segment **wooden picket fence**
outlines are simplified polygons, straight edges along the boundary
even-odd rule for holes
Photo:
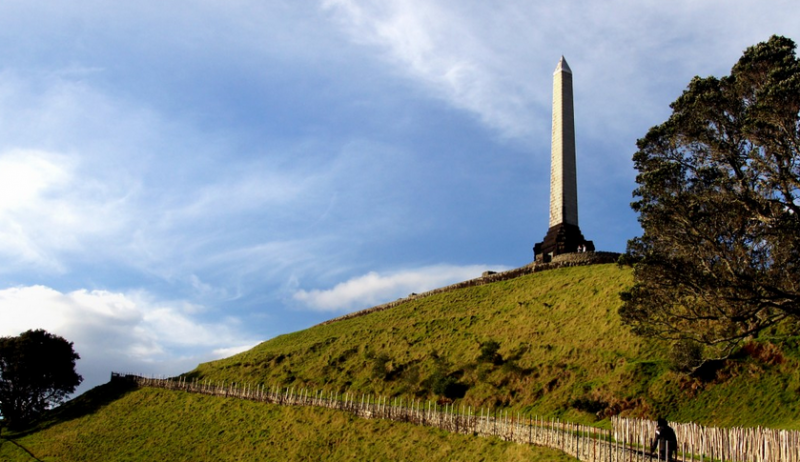
[[[582,461],[603,462],[637,462],[658,460],[648,453],[656,424],[651,420],[612,418],[612,431],[514,412],[509,410],[478,409],[450,404],[442,406],[435,403],[397,398],[390,399],[349,393],[316,392],[271,386],[177,379],[150,378],[137,375],[112,373],[112,381],[128,381],[142,387],[152,387],[284,405],[301,406],[314,406],[345,411],[363,418],[383,419],[434,427],[455,433],[497,438],[523,444],[532,444],[557,449]],[[680,460],[707,462],[800,462],[800,432],[759,428],[740,428],[724,429],[704,427],[694,424],[669,423],[676,433],[679,444],[678,455]]]
[[[676,434],[679,445],[679,453],[683,454],[684,460],[715,460],[737,462],[800,462],[800,431],[778,430],[759,427],[753,428],[725,428],[705,427],[692,423],[670,423]],[[614,417],[612,423],[615,438],[642,447],[648,444],[648,438],[655,433],[656,423],[652,421]]]

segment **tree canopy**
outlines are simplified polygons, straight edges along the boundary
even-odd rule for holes
[[[43,411],[63,401],[81,383],[82,378],[75,370],[75,363],[80,357],[73,349],[73,344],[61,337],[42,330],[29,330],[15,337],[0,337],[0,411],[5,419],[12,425],[18,426],[26,423]]]
[[[778,323],[800,323],[800,78],[800,62],[795,55],[795,43],[787,38],[776,36],[747,49],[726,77],[695,77],[671,107],[673,112],[667,121],[650,129],[646,136],[637,142],[638,149],[633,158],[638,173],[632,208],[638,213],[643,235],[628,242],[627,256],[634,262],[634,287],[623,295],[622,318],[639,333],[675,340],[700,342],[719,355],[729,354],[741,342]]]

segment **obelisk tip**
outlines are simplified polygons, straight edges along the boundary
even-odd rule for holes
[[[571,74],[571,70],[565,59],[563,55],[558,63],[558,64],[554,73],[562,72],[566,72]]]

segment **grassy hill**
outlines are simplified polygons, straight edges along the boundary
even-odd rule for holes
[[[652,417],[663,415],[676,420],[694,421],[710,425],[757,425],[800,428],[800,384],[798,339],[781,337],[777,329],[770,338],[751,345],[743,354],[700,379],[671,371],[667,345],[633,336],[618,320],[619,292],[632,284],[632,270],[609,264],[558,269],[414,300],[394,308],[277,337],[241,354],[226,359],[201,365],[187,376],[194,379],[256,384],[260,383],[318,390],[436,399],[446,396],[473,407],[507,407],[576,421],[593,422],[613,414]]]
[[[677,421],[693,421],[711,426],[765,426],[800,429],[800,337],[783,335],[780,326],[748,344],[739,355],[697,378],[672,371],[668,348],[656,340],[635,337],[618,321],[619,292],[632,284],[632,271],[612,264],[558,269],[414,300],[397,307],[280,336],[234,357],[200,365],[186,375],[188,379],[245,383],[434,400],[451,399],[460,404],[476,407],[505,407],[523,412],[604,425],[606,416],[617,414],[651,417],[662,415]],[[87,393],[50,415],[45,423],[18,441],[46,460],[151,460],[155,459],[186,460],[301,460],[306,459],[351,460],[354,453],[369,459],[446,460],[457,454],[460,460],[559,460],[552,452],[509,446],[498,441],[443,434],[439,431],[390,422],[365,421],[332,411],[303,408],[289,408],[160,390],[114,390],[110,384]],[[11,443],[0,444],[0,459],[29,460]]]
[[[58,411],[32,433],[15,440],[41,461],[193,461],[304,461],[317,460],[340,461],[362,460],[423,461],[564,461],[576,460],[554,450],[524,446],[498,440],[451,434],[440,430],[405,423],[360,419],[347,413],[306,407],[285,407],[229,398],[221,398],[156,389],[131,390],[108,384],[90,391]],[[16,445],[0,439],[0,460],[12,462],[29,462],[36,459]]]

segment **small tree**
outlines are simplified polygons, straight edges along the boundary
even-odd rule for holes
[[[40,329],[27,331],[16,337],[0,337],[0,411],[11,426],[22,426],[45,410],[64,401],[69,394],[74,392],[83,379],[75,370],[75,361],[81,358],[73,349],[73,344],[63,338]]]
[[[480,354],[478,358],[479,362],[488,362],[496,365],[500,365],[504,362],[502,355],[499,354],[500,344],[499,342],[492,340],[488,340],[488,341],[480,344]]]
[[[389,371],[387,367],[391,361],[391,357],[386,353],[384,352],[379,354],[373,358],[372,377],[376,379],[387,380],[389,377]]]
[[[634,161],[638,174],[633,206],[645,234],[628,242],[628,253],[634,263],[634,287],[624,295],[620,316],[640,334],[705,343],[707,353],[725,358],[740,342],[783,320],[800,318],[800,62],[795,55],[795,43],[790,39],[775,36],[748,49],[726,78],[694,78],[684,92],[671,106],[673,113],[666,122],[650,129],[645,138],[638,140]]]

